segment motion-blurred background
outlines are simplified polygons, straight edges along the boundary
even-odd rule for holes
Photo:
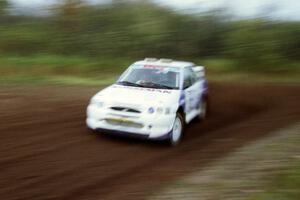
[[[146,199],[263,200],[300,200],[300,194],[300,52],[300,0],[94,0],[0,0],[0,200],[25,200]],[[187,127],[183,142],[177,148],[168,148],[163,145],[128,139],[118,139],[88,132],[85,124],[87,104],[92,96],[102,88],[111,83],[132,63],[146,57],[168,58],[192,61],[207,68],[211,104],[210,117],[201,123],[193,123]]]
[[[46,83],[57,84],[80,84],[95,85],[111,83],[121,71],[134,61],[146,57],[164,57],[176,59],[191,60],[198,64],[207,66],[209,78],[213,80],[230,80],[237,79],[241,80],[284,81],[298,81],[300,69],[300,2],[296,0],[285,1],[281,0],[254,0],[245,2],[241,0],[228,1],[220,0],[188,0],[184,1],[170,0],[146,0],[142,1],[134,0],[0,0],[0,84]]]

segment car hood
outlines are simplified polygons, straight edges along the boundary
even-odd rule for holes
[[[107,102],[111,104],[129,104],[153,106],[171,106],[177,104],[179,100],[180,92],[179,90],[172,90],[160,89],[146,88],[126,86],[117,85],[115,84],[101,91],[94,96],[95,99]]]

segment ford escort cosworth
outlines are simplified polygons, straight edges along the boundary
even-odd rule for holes
[[[184,131],[184,127],[194,119],[204,120],[207,114],[208,100],[208,92],[207,81],[205,77],[205,70],[203,66],[196,66],[193,62],[176,61],[169,59],[161,59],[147,58],[144,60],[135,62],[121,75],[117,82],[100,91],[94,96],[91,99],[87,109],[87,117],[86,122],[89,129],[103,133],[111,133],[144,138],[154,140],[166,140],[172,145],[176,145],[181,141]]]

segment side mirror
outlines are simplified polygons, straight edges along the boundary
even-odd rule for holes
[[[200,78],[204,78],[205,76],[205,70],[204,66],[195,66],[197,67],[193,67],[193,71],[195,72],[197,77]]]

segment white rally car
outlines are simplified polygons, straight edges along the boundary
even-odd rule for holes
[[[190,122],[195,118],[202,120],[206,117],[208,101],[208,93],[207,82],[205,78],[204,67],[198,66],[191,62],[175,61],[168,59],[162,59],[146,58],[145,60],[139,61],[133,64],[124,72],[116,83],[104,89],[93,96],[87,109],[87,117],[86,122],[88,127],[92,130],[121,135],[134,136],[148,139],[161,140],[168,140],[171,145],[177,145],[182,138],[184,126]]]

